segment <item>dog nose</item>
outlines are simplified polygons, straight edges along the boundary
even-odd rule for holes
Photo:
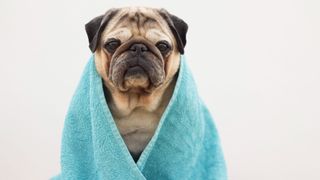
[[[132,51],[138,53],[145,52],[143,51],[148,51],[148,47],[144,44],[140,43],[136,43],[134,44],[130,47],[131,52]]]

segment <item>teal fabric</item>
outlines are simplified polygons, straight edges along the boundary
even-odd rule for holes
[[[164,179],[179,180],[195,179],[216,180],[223,180],[227,179],[225,163],[218,135],[212,118],[207,108],[199,97],[194,80],[183,55],[181,60],[178,78],[176,84],[172,97],[162,116],[154,135],[141,155],[137,163],[134,162],[116,126],[105,99],[102,80],[96,70],[94,62],[94,56],[92,56],[86,66],[79,84],[72,99],[66,118],[63,133],[61,155],[61,174],[52,179],[79,180],[136,180],[153,179],[160,180]]]

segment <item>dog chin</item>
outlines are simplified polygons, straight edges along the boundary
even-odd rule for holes
[[[148,89],[149,85],[150,85],[150,81],[148,76],[144,69],[140,66],[136,65],[138,66],[131,67],[127,69],[125,73],[123,78],[124,80],[124,89],[126,89],[132,92],[142,92]]]
[[[118,77],[116,81],[113,81],[114,86],[121,92],[124,93],[151,93],[152,87],[153,86],[147,73],[142,67],[137,65],[138,66],[130,67],[127,69],[122,73],[116,71],[113,73],[123,74],[123,77]]]

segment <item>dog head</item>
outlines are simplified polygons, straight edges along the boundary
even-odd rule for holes
[[[159,9],[136,7],[112,9],[103,14],[93,19],[85,25],[91,51],[95,53],[95,61],[97,69],[109,90],[114,91],[118,91],[124,93],[129,92],[150,94],[156,89],[169,82],[176,73],[179,66],[180,54],[184,54],[184,48],[186,44],[186,35],[188,27],[184,21],[163,9]]]

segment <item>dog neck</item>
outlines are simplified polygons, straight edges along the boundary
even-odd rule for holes
[[[146,94],[130,93],[122,93],[118,91],[111,91],[106,87],[104,87],[105,96],[110,110],[113,116],[115,122],[119,131],[131,154],[134,160],[137,161],[141,153],[148,143],[152,137],[163,113],[168,104],[173,93],[176,81],[176,76],[169,81],[167,81],[167,84],[162,85],[161,88],[157,89],[151,94],[145,95]]]

